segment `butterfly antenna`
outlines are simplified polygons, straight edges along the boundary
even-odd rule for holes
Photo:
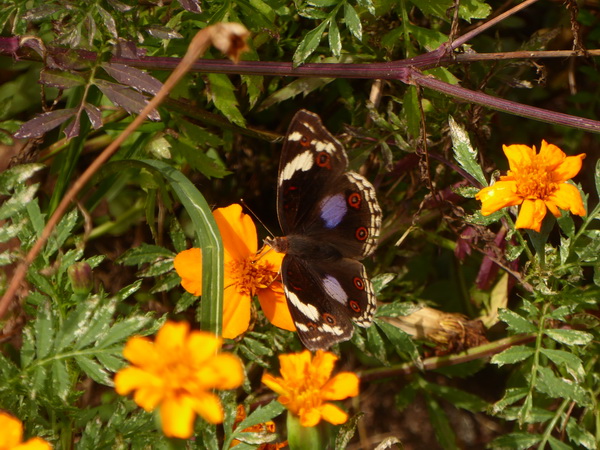
[[[271,237],[272,237],[276,236],[271,231],[265,224],[254,212],[243,199],[240,199],[240,204],[253,216],[255,220],[259,222]]]

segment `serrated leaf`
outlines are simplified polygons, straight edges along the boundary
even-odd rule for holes
[[[491,6],[483,1],[477,0],[462,0],[459,4],[459,17],[469,22],[473,19],[483,19],[489,16],[491,12]]]
[[[408,131],[413,138],[417,138],[420,134],[421,118],[421,111],[419,105],[419,98],[417,90],[415,86],[409,86],[404,95],[403,100],[403,107],[402,114],[406,122]]]
[[[52,390],[57,396],[63,400],[66,400],[71,390],[71,385],[69,376],[66,365],[66,361],[62,359],[52,361],[51,370],[51,376]]]
[[[159,80],[145,72],[134,67],[123,64],[104,62],[101,66],[110,76],[120,83],[134,88],[134,89],[156,95],[163,85]]]
[[[548,357],[552,362],[558,366],[563,365],[567,368],[572,375],[575,375],[575,379],[582,380],[585,376],[585,371],[584,371],[581,359],[577,356],[573,354],[563,350],[550,349],[542,348],[541,353]]]
[[[30,390],[30,394],[32,399],[36,398],[38,393],[44,390],[47,377],[47,373],[46,366],[42,365],[37,365],[34,369],[31,379]]]
[[[453,2],[452,0],[410,0],[412,4],[413,4],[419,9],[427,16],[430,15],[436,16],[442,20],[449,21],[447,14],[448,9],[452,6]]]
[[[277,401],[272,401],[272,402],[263,407],[259,407],[249,415],[243,421],[239,423],[236,429],[232,435],[233,438],[240,432],[245,429],[252,426],[267,422],[280,415],[286,408]]]
[[[546,335],[554,340],[563,344],[570,345],[586,345],[594,339],[592,334],[584,331],[564,329],[549,329],[544,331]]]
[[[49,241],[45,250],[45,255],[51,255],[59,249],[71,235],[72,230],[77,223],[78,217],[78,211],[75,208],[61,219]]]
[[[362,412],[359,412],[353,416],[348,419],[340,428],[335,440],[335,450],[343,450],[347,448],[350,441],[353,437],[356,431],[358,424],[359,420],[366,414]]]
[[[472,176],[483,186],[487,186],[488,183],[478,162],[477,155],[477,151],[472,146],[466,130],[462,127],[450,115],[449,122],[450,132],[453,144],[454,156],[456,160],[463,169]]]
[[[591,405],[590,400],[582,388],[569,380],[557,377],[549,367],[538,367],[538,377],[535,385],[535,389],[553,398],[567,398],[573,400],[581,406],[587,406]]]
[[[100,297],[93,296],[80,304],[71,312],[67,316],[57,334],[54,344],[54,352],[59,353],[66,350],[77,338],[86,333],[90,326],[92,325],[90,319],[95,309],[100,301]]]
[[[573,447],[557,439],[551,435],[549,435],[548,438],[548,443],[550,444],[550,448],[554,450],[571,450],[574,448]]]
[[[505,364],[514,364],[522,361],[532,356],[536,352],[532,348],[521,345],[511,347],[498,354],[493,356],[491,360],[491,363],[501,366]]]
[[[596,192],[599,197],[600,197],[600,159],[598,159],[595,166],[594,178],[595,182]]]
[[[23,220],[18,223],[10,225],[4,224],[0,230],[0,243],[6,242],[18,235],[24,227],[27,221]]]
[[[567,433],[570,439],[575,443],[584,447],[589,450],[593,450],[597,448],[596,444],[596,440],[592,434],[581,425],[578,424],[575,418],[571,417],[568,421],[566,427]]]
[[[40,83],[44,85],[54,87],[60,89],[66,89],[84,85],[86,81],[81,75],[74,73],[49,69],[43,69],[40,74]]]
[[[91,318],[91,324],[84,333],[80,334],[73,346],[75,350],[81,349],[86,347],[90,344],[94,342],[104,333],[110,328],[110,324],[116,308],[116,302],[114,300],[98,307]]]
[[[121,343],[130,337],[136,334],[150,323],[153,321],[157,320],[154,314],[150,313],[143,316],[136,316],[127,318],[112,325],[106,333],[97,341],[96,346],[98,348],[104,348]]]
[[[55,335],[53,317],[49,303],[45,303],[42,307],[38,309],[37,316],[34,326],[36,349],[36,359],[43,359],[50,354]]]
[[[506,408],[511,405],[521,400],[526,397],[529,391],[527,387],[520,387],[518,388],[508,388],[505,392],[503,398],[494,404],[493,404],[491,409],[493,414],[498,414]]]
[[[113,386],[114,384],[112,380],[106,370],[101,367],[98,363],[89,357],[80,355],[76,355],[74,358],[79,367],[92,379],[98,383],[108,386]]]
[[[147,98],[138,92],[125,86],[99,79],[95,79],[94,83],[108,99],[116,105],[125,109],[128,113],[132,114],[134,113],[139,114],[146,105],[147,103]],[[160,116],[156,109],[153,109],[148,115],[149,120],[160,121]]]
[[[333,55],[338,57],[341,55],[341,51],[342,47],[340,34],[339,29],[335,20],[331,20],[329,27],[329,31],[328,35],[329,45]]]
[[[210,98],[218,109],[223,113],[226,118],[235,124],[241,127],[246,127],[246,122],[238,107],[238,102],[235,93],[235,88],[226,74],[216,74],[212,73],[207,75],[210,85]]]
[[[37,172],[46,167],[44,164],[23,164],[15,166],[0,173],[0,195],[8,195],[17,188],[21,188],[24,182],[35,175]]]
[[[499,318],[507,324],[509,329],[517,333],[532,333],[537,332],[537,328],[532,322],[521,316],[512,311],[505,309],[499,309]]]
[[[521,432],[516,432],[507,434],[495,439],[491,443],[491,448],[504,449],[524,450],[532,447],[541,440],[541,436],[537,434]]]
[[[425,401],[428,411],[429,418],[434,430],[436,436],[439,443],[444,445],[444,449],[450,450],[454,449],[458,450],[459,448],[456,443],[456,436],[450,424],[446,413],[435,399],[426,393],[425,396]]]
[[[110,13],[103,8],[98,4],[94,4],[99,14],[102,19],[102,22],[107,30],[112,36],[114,39],[118,39],[118,34],[115,20]]]
[[[200,7],[199,0],[178,0],[178,1],[184,9],[190,12],[194,13],[198,13],[198,14],[202,12]]]
[[[138,280],[133,283],[121,289],[115,296],[116,300],[119,302],[124,300],[139,290],[141,286],[142,280]]]
[[[24,139],[41,137],[47,132],[59,126],[77,114],[78,109],[74,108],[67,109],[64,109],[52,111],[36,115],[34,118],[24,123],[14,135],[15,138],[20,139]]]
[[[377,308],[376,317],[402,317],[407,316],[422,309],[423,305],[416,304],[408,302],[393,301],[395,302],[383,304]]]
[[[142,244],[127,251],[116,260],[117,263],[127,265],[139,265],[147,263],[151,263],[159,259],[172,258],[176,255],[172,251],[160,246],[143,243]]]
[[[349,3],[344,3],[344,16],[346,25],[349,29],[353,36],[360,41],[362,40],[362,25],[359,17],[356,11],[353,6]],[[334,22],[334,20],[331,21]]]
[[[120,357],[122,350],[120,350],[113,355],[104,353],[99,353],[95,355],[100,364],[107,370],[114,373],[123,368],[126,364],[122,357]]]
[[[385,349],[384,342],[376,326],[372,326],[366,329],[367,341],[367,347],[372,354],[376,358],[380,361],[385,364],[389,364],[387,360]],[[377,323],[377,319],[373,322]]]
[[[400,354],[404,353],[408,354],[415,363],[419,366],[422,364],[418,350],[415,344],[408,334],[402,330],[386,322],[376,319],[375,318],[375,323],[379,329],[383,332],[390,341],[395,351]]]
[[[318,46],[327,25],[329,21],[325,20],[314,29],[307,33],[298,46],[293,56],[293,65],[295,67],[303,63],[315,50]]]
[[[96,130],[102,127],[103,124],[102,119],[102,115],[101,110],[94,105],[86,102],[84,104],[84,108],[91,124],[93,129]]]

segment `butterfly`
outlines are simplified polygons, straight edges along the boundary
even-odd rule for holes
[[[354,329],[353,322],[362,327],[370,327],[376,310],[376,302],[373,287],[360,260],[374,253],[381,225],[381,213],[372,184],[359,174],[347,170],[348,158],[342,145],[324,126],[319,116],[306,110],[300,110],[294,116],[285,137],[280,161],[277,190],[277,211],[283,237],[267,238],[265,242],[278,252],[285,253],[281,268],[281,275],[288,306],[300,339],[309,350],[327,349],[333,344],[351,339]]]

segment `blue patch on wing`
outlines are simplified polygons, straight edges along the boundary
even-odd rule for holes
[[[325,223],[325,227],[329,229],[335,228],[343,219],[347,212],[348,207],[345,198],[343,194],[335,194],[337,195],[330,196],[321,201],[320,206],[320,215]]]

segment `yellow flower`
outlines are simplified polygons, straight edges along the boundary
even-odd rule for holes
[[[520,211],[515,226],[519,228],[533,229],[539,232],[547,209],[556,217],[560,217],[559,208],[580,216],[586,214],[580,193],[576,187],[566,182],[575,176],[580,171],[585,154],[581,154],[574,156],[567,156],[557,146],[550,144],[543,140],[540,152],[536,154],[535,147],[531,148],[524,145],[502,146],[509,163],[510,169],[507,174],[491,186],[483,188],[477,193],[476,198],[482,201],[481,213],[485,216],[505,207],[517,205],[521,205]]]
[[[240,205],[234,204],[224,208],[219,208],[213,213],[223,240],[224,249],[225,285],[223,313],[223,337],[232,339],[247,331],[250,322],[252,298],[257,295],[263,311],[268,320],[277,327],[292,331],[296,330],[287,305],[281,282],[276,280],[284,255],[273,251],[257,254],[257,237],[256,228],[250,217],[243,213]],[[175,257],[174,264],[175,269],[182,280],[181,284],[187,291],[198,297],[202,292],[202,264],[201,249],[193,248],[180,253]]]
[[[26,442],[22,442],[23,434],[23,427],[21,421],[14,417],[4,412],[0,412],[0,450],[48,450],[52,448],[50,444],[44,440],[38,437],[30,439]]]
[[[246,428],[241,431],[245,433],[248,432],[264,434],[271,434],[275,433],[276,429],[275,423],[272,421],[268,421],[263,423],[257,424]],[[281,443],[266,443],[260,444],[257,448],[257,450],[277,450],[288,446],[287,440]],[[236,416],[233,427],[235,429],[242,421],[246,419],[246,412],[243,405],[238,405],[236,412]],[[241,441],[234,439],[231,443],[230,448],[240,445]]]
[[[306,350],[300,353],[283,355],[279,356],[281,377],[275,377],[267,373],[263,375],[262,382],[275,392],[279,394],[278,401],[292,413],[300,418],[300,422],[303,427],[312,427],[317,425],[322,419],[336,425],[346,422],[348,415],[332,403],[325,403],[329,400],[340,400],[358,395],[359,389],[359,381],[357,376],[350,372],[342,372],[330,379],[337,356],[329,352],[317,351],[313,359],[310,351]]]
[[[218,396],[211,392],[214,389],[232,389],[240,386],[245,378],[242,363],[235,355],[228,353],[217,353],[222,343],[221,339],[210,333],[198,331],[190,331],[187,323],[167,322],[159,331],[154,342],[144,337],[135,336],[129,339],[122,354],[133,364],[115,374],[115,390],[122,396],[134,391],[134,401],[148,412],[160,405],[160,414],[163,430],[166,436],[184,438],[190,437],[193,432],[193,424],[196,413],[212,424],[223,422],[224,413]]]

